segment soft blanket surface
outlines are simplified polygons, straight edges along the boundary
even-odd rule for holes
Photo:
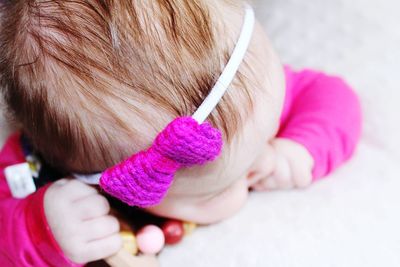
[[[283,61],[298,68],[310,67],[341,75],[356,89],[361,98],[364,111],[364,131],[362,140],[354,158],[348,164],[326,179],[313,185],[308,190],[268,193],[253,193],[243,210],[234,217],[219,224],[198,229],[177,246],[166,248],[159,257],[163,267],[218,267],[222,266],[241,267],[295,267],[300,266],[315,267],[326,266],[339,267],[400,266],[400,121],[398,117],[400,113],[400,30],[400,2],[396,0],[367,1],[363,0],[261,0],[255,2],[258,17],[267,30]],[[10,131],[4,120],[0,118],[0,144]]]

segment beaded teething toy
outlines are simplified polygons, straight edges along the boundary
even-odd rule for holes
[[[123,247],[120,252],[106,259],[107,264],[113,267],[122,267],[139,266],[158,267],[159,264],[155,256],[163,249],[165,244],[170,245],[174,245],[180,242],[184,236],[190,235],[196,227],[197,224],[175,220],[166,219],[161,222],[156,219],[157,223],[145,226],[134,232],[129,223],[120,217],[119,218],[121,229],[120,235],[121,235],[123,242]]]
[[[157,205],[162,201],[171,185],[175,174],[180,168],[201,165],[216,159],[221,152],[223,143],[221,132],[211,126],[208,122],[204,122],[219,102],[233,80],[246,53],[251,40],[255,22],[254,11],[250,6],[246,6],[244,22],[239,39],[231,56],[224,70],[210,93],[192,117],[180,117],[171,122],[156,138],[151,147],[144,151],[140,151],[124,161],[108,169],[101,174],[87,175],[73,174],[76,178],[90,184],[99,184],[104,191],[131,206],[137,206],[143,208]]]

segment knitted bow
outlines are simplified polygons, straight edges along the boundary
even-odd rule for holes
[[[100,186],[109,194],[132,206],[145,207],[153,206],[161,202],[172,183],[175,174],[180,168],[203,164],[209,161],[213,161],[221,152],[223,143],[221,132],[213,127],[207,122],[200,124],[191,117],[180,117],[171,122],[156,138],[151,147],[134,155],[117,165],[103,172],[100,181]]]

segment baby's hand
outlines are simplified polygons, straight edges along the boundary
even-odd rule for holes
[[[275,167],[267,177],[263,178],[251,186],[251,188],[257,191],[274,190],[297,188],[304,188],[311,184],[312,180],[312,171],[314,160],[306,148],[299,144],[288,139],[280,138],[276,138],[270,143],[275,153]]]
[[[66,256],[75,263],[82,264],[106,258],[118,252],[122,245],[122,241],[119,235],[119,223],[117,219],[109,215],[110,209],[109,203],[104,196],[100,195],[96,189],[76,180],[72,180],[62,179],[51,185],[46,191],[44,201],[44,208],[48,223],[56,240]]]

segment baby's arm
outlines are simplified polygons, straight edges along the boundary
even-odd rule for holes
[[[281,125],[278,135],[271,143],[276,152],[276,170],[271,176],[258,184],[254,189],[269,189],[295,187],[303,187],[329,174],[351,157],[359,140],[361,131],[361,108],[357,97],[350,87],[340,78],[326,75],[322,73],[309,70],[294,73],[288,66],[285,70],[287,85],[287,94],[281,121]]]
[[[110,207],[106,199],[93,188],[75,180],[60,180],[41,189],[23,199],[16,199],[12,197],[4,176],[4,167],[24,162],[25,159],[19,143],[20,135],[15,133],[7,142],[0,154],[0,262],[8,266],[69,266],[82,266],[74,263],[85,263],[107,257],[117,252],[121,247],[121,239],[118,234],[119,226],[117,219],[108,215]]]
[[[19,266],[23,267],[28,266],[77,266],[64,257],[62,251],[55,241],[47,223],[43,206],[44,196],[48,187],[44,187],[24,199],[16,199],[12,197],[4,176],[4,168],[8,166],[24,162],[24,156],[19,145],[19,134],[14,134],[8,141],[0,153],[0,262],[2,266]]]

